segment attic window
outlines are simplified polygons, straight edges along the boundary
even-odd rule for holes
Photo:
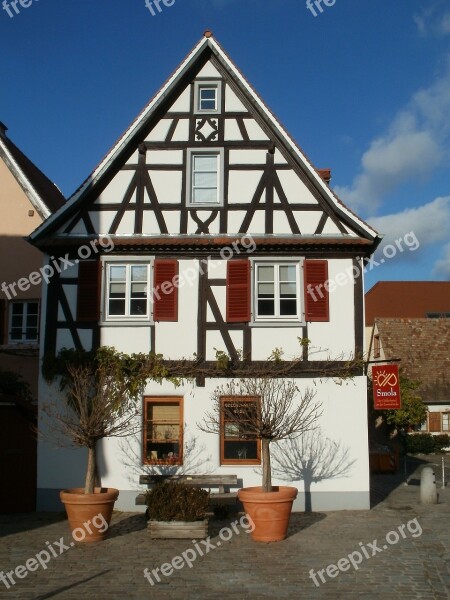
[[[220,112],[221,86],[219,81],[199,81],[195,83],[195,113],[216,113]]]
[[[196,207],[200,206],[207,207],[222,204],[223,192],[223,151],[199,150],[188,150],[188,192],[187,205]]]

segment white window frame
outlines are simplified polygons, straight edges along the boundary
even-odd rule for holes
[[[289,327],[303,325],[305,324],[304,315],[303,282],[303,258],[282,260],[252,259],[251,291],[252,295],[252,326],[266,326]],[[277,266],[275,280],[275,307],[278,313],[280,305],[279,288],[279,266],[296,266],[297,315],[293,316],[287,316],[278,314],[273,316],[258,316],[257,274],[259,266]]]
[[[22,300],[16,300],[9,303],[8,312],[8,343],[13,344],[38,344],[39,340],[40,303],[38,299],[26,299]],[[22,317],[22,323],[21,328],[22,336],[20,340],[12,339],[11,335],[12,331],[13,305],[23,304],[24,310]],[[28,315],[28,304],[37,304],[37,323],[36,327],[37,333],[35,339],[28,339],[26,336],[26,332],[27,328],[26,323]]]
[[[154,257],[148,257],[144,258],[125,256],[101,257],[102,265],[102,291],[101,318],[100,320],[102,325],[118,325],[131,324],[135,326],[147,326],[153,323],[153,271]],[[130,303],[130,293],[131,279],[129,274],[132,266],[147,266],[147,315],[109,315],[109,266],[126,266],[126,293],[125,300],[127,313],[129,313]]]
[[[447,411],[443,411],[441,415],[441,431],[446,433],[450,433],[450,413]],[[446,417],[447,425],[447,429],[444,428],[444,417]]]
[[[202,79],[195,81],[194,86],[194,114],[221,114],[222,83],[220,80],[211,80],[207,79],[201,80]],[[200,104],[200,93],[202,89],[216,89],[216,105],[215,109],[201,109]]]
[[[186,205],[191,208],[213,208],[223,206],[224,174],[224,152],[223,148],[216,148],[208,148],[188,149],[187,156],[187,183],[186,187],[187,193]],[[193,202],[193,175],[194,157],[201,155],[213,155],[217,156],[217,189],[216,202]]]

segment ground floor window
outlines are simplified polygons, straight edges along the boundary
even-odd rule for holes
[[[221,464],[260,464],[260,441],[256,438],[252,422],[254,423],[257,417],[259,408],[259,399],[254,397],[221,397]]]
[[[144,437],[143,460],[144,464],[182,464],[182,450],[183,446],[182,442],[183,424],[183,399],[179,397],[144,397]]]
[[[31,301],[15,301],[10,304],[9,325],[9,341],[12,343],[17,343],[38,342],[38,336],[39,303],[36,299]]]

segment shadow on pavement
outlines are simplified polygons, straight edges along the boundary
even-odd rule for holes
[[[47,526],[67,519],[65,512],[48,512],[36,513],[31,513],[0,514],[0,537],[6,536]]]
[[[45,600],[56,596],[66,591],[74,588],[85,583],[112,571],[112,569],[108,569],[99,573],[95,575],[81,580],[72,584],[62,587],[56,589],[52,591],[42,595],[37,596],[34,600]]]
[[[372,509],[385,500],[396,489],[407,481],[409,485],[420,486],[420,472],[422,467],[431,463],[437,458],[433,454],[426,457],[420,457],[407,455],[403,455],[400,460],[399,470],[395,473],[381,473],[371,474],[370,487],[370,504]]]

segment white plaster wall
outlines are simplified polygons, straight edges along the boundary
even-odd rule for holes
[[[225,94],[225,112],[247,112],[246,108],[231,88],[227,84]]]
[[[317,201],[301,180],[299,178],[293,170],[280,170],[278,174],[279,179],[289,203],[295,204],[296,203],[306,203],[317,204]]]
[[[317,360],[326,359],[328,355],[335,360],[344,354],[344,359],[348,358],[354,351],[355,334],[354,321],[354,284],[351,275],[352,263],[351,259],[328,260],[328,274],[330,282],[335,282],[335,289],[330,288],[329,298],[330,322],[316,322],[308,324],[308,337],[311,341],[310,351],[323,350],[315,353],[312,358]],[[342,281],[342,285],[337,285],[338,281]]]
[[[312,486],[314,510],[314,492],[329,493],[331,498],[327,509],[345,508],[345,494],[361,495],[365,498],[359,508],[368,508],[369,477],[366,417],[366,378],[358,377],[348,385],[338,385],[331,380],[317,381],[315,386],[313,380],[297,379],[296,383],[302,393],[309,387],[318,391],[314,400],[322,403],[323,414],[318,423],[322,430],[321,435],[341,444],[348,450],[350,461],[354,461],[347,477],[325,480]],[[205,388],[198,388],[191,382],[177,388],[167,382],[161,384],[148,384],[146,395],[156,396],[173,395],[184,396],[185,446],[195,440],[196,452],[184,456],[184,472],[203,474],[211,473],[224,474],[236,474],[244,486],[260,485],[261,477],[257,466],[219,466],[219,439],[217,435],[202,433],[197,426],[211,407],[211,394],[216,387],[224,384],[226,380],[207,380]],[[141,464],[141,436],[104,440],[99,453],[99,462],[103,485],[123,490],[123,504],[120,496],[115,508],[127,510],[135,509],[125,492],[142,491],[146,488],[138,484],[139,474],[149,470]],[[83,483],[86,455],[84,450],[59,450],[39,442],[38,487],[57,490],[62,488],[79,486]],[[273,483],[295,485],[302,491],[303,483],[299,481],[289,482],[275,479]],[[333,493],[344,495],[344,507],[340,501],[333,506]],[[49,391],[46,385],[42,383],[41,391],[45,396]]]
[[[208,61],[200,71],[197,76],[197,78],[206,77],[216,77],[220,79],[221,79],[221,76],[219,72],[211,62],[212,61]]]
[[[176,101],[172,105],[169,112],[171,111],[176,112],[189,112],[190,104],[190,86],[188,86],[180,95]]]
[[[150,177],[154,187],[159,203],[180,203],[181,199],[182,177],[182,171],[150,171]]]

